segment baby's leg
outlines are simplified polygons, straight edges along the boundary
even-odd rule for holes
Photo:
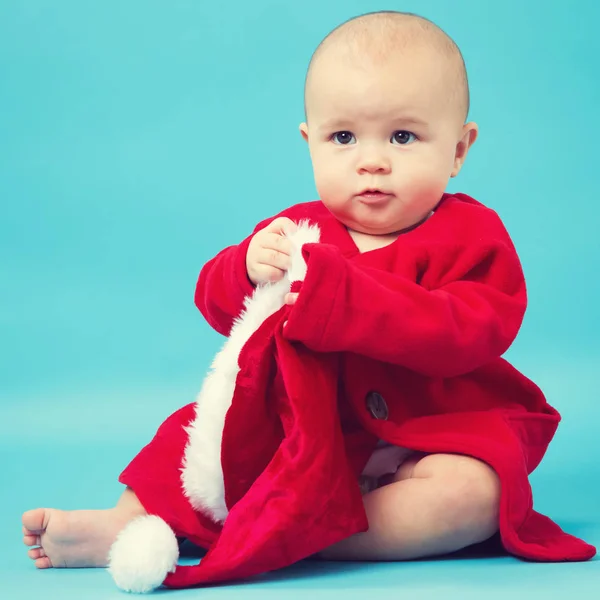
[[[22,519],[25,545],[34,547],[28,551],[29,557],[34,560],[36,568],[63,567],[106,567],[108,552],[117,535],[132,518],[147,514],[131,488],[126,488],[115,507],[107,510],[85,510],[65,511],[41,508],[24,512]]]
[[[490,538],[498,529],[500,483],[496,473],[483,462],[464,456],[444,454],[411,457],[402,465],[390,483],[365,495],[364,503],[369,523],[369,530],[346,539],[320,553],[319,557],[331,560],[405,560],[450,553]]]

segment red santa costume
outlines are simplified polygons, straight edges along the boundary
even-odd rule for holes
[[[292,268],[283,282],[254,289],[246,274],[245,257],[251,237],[222,251],[201,270],[196,292],[196,304],[212,328],[229,337],[205,381],[197,402],[181,408],[162,424],[153,440],[135,457],[118,479],[132,488],[149,514],[128,524],[111,549],[109,570],[122,590],[147,591],[159,585],[181,587],[238,579],[290,565],[368,527],[358,481],[381,441],[389,445],[429,453],[457,453],[475,457],[489,464],[501,478],[500,537],[505,550],[517,556],[538,561],[577,561],[592,558],[596,548],[562,531],[557,524],[534,510],[528,477],[543,457],[560,419],[539,388],[501,357],[516,337],[526,309],[526,287],[520,263],[510,237],[496,213],[465,194],[445,194],[430,218],[385,247],[361,254],[345,227],[318,201],[294,206],[277,215],[308,224],[291,237],[295,248]],[[209,549],[199,565],[177,566],[177,535]],[[300,294],[294,307],[284,306],[283,299],[290,287]],[[270,224],[271,218],[257,225],[255,232]]]

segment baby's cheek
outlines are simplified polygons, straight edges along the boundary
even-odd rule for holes
[[[447,173],[437,165],[431,164],[415,170],[412,175],[412,180],[411,185],[414,195],[425,200],[429,198],[439,198],[445,190],[447,183]]]
[[[315,182],[319,196],[322,200],[332,204],[339,204],[348,196],[349,190],[348,174],[343,172],[338,168],[331,165],[322,165],[319,169],[315,169]]]

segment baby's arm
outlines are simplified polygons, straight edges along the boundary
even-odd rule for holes
[[[321,352],[348,351],[402,366],[429,376],[450,377],[466,373],[502,355],[513,341],[521,325],[526,306],[526,289],[520,262],[510,240],[496,239],[467,246],[456,256],[450,256],[452,277],[434,289],[429,289],[402,276],[360,266],[344,258],[336,247],[324,244],[304,246],[304,253],[308,266],[307,274],[296,302],[290,312],[284,334],[287,339],[304,343],[308,348]]]
[[[288,239],[281,234],[290,233],[297,226],[287,217],[274,217],[258,224],[251,235],[238,245],[226,248],[204,266],[198,280],[195,293],[195,303],[209,324],[218,332],[228,336],[235,318],[241,314],[245,297],[253,293],[255,285],[277,281],[283,277],[289,265],[289,256],[291,252],[291,245]]]

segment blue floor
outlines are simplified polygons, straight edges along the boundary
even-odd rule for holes
[[[583,564],[537,565],[523,563],[510,558],[441,560],[398,564],[351,564],[333,563],[327,564],[303,563],[251,583],[200,589],[154,592],[188,598],[224,599],[243,598],[283,598],[291,600],[309,595],[312,600],[324,598],[364,599],[382,593],[389,597],[420,599],[440,598],[462,600],[503,599],[566,599],[596,598],[600,587],[600,575],[597,562]],[[2,567],[3,587],[10,592],[2,597],[9,600],[32,597],[58,599],[83,598],[91,600],[128,597],[115,588],[108,574],[103,570],[84,570],[35,572],[13,560]],[[599,533],[596,527],[595,538],[599,542]]]

